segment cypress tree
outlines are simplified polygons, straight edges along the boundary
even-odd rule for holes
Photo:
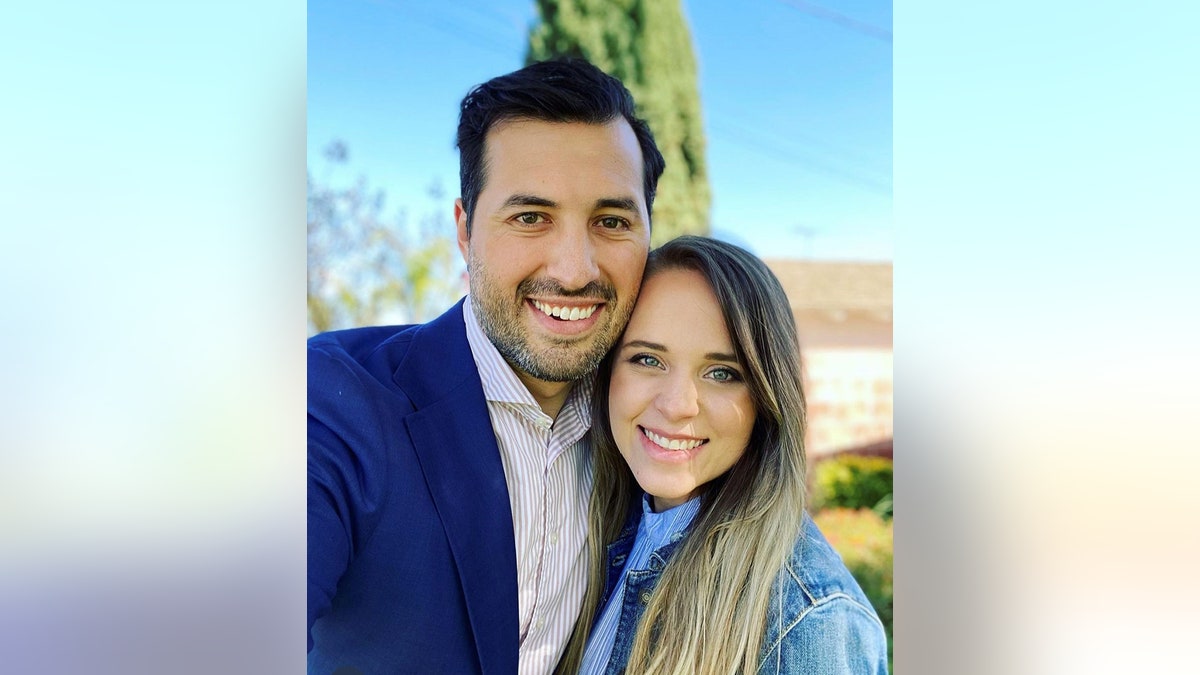
[[[526,64],[565,55],[585,58],[606,72],[620,79],[636,98],[638,115],[648,121],[667,166],[659,183],[653,213],[653,246],[681,234],[709,234],[711,195],[708,180],[697,78],[697,67],[689,29],[684,18],[680,0],[536,0],[541,21],[531,29]]]

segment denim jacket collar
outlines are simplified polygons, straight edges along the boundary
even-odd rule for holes
[[[810,518],[806,517],[792,555],[785,565],[776,584],[761,651],[758,675],[788,675],[795,673],[822,675],[887,675],[886,640],[882,624],[859,586]],[[623,629],[618,632],[607,675],[623,674],[635,629],[649,593],[653,591],[666,564],[673,556],[684,536],[652,552],[646,570],[630,572],[622,602]],[[615,588],[636,538],[641,510],[635,499],[619,536],[607,549],[608,571],[601,608]]]
[[[641,514],[641,495],[636,499],[632,500],[627,511],[625,522],[616,540],[606,547],[607,575],[599,605],[602,609],[618,583],[628,555],[632,552],[639,526]],[[657,549],[651,553],[648,563],[648,569],[654,572],[661,572],[692,527],[690,523],[685,532],[673,538],[670,543]],[[594,620],[599,619],[599,612]]]

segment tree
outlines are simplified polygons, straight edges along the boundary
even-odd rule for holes
[[[639,115],[648,121],[667,165],[659,184],[652,217],[654,226],[652,241],[656,245],[683,233],[708,234],[711,196],[707,173],[696,65],[690,34],[679,0],[537,0],[541,22],[531,29],[526,63],[562,56],[582,57],[623,82],[635,97]]]
[[[307,184],[308,321],[310,334],[328,330],[384,323],[408,323],[428,320],[449,305],[461,291],[462,267],[452,235],[455,229],[447,216],[427,215],[416,228],[410,227],[403,211],[390,221],[382,217],[387,197],[382,190],[374,189],[361,177],[347,188],[315,181],[310,167]],[[344,143],[335,140],[323,153],[331,166],[347,164],[348,151]],[[434,203],[445,204],[444,193],[436,183],[428,189]]]

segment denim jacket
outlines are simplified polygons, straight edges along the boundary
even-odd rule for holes
[[[806,514],[802,532],[777,581],[771,601],[757,675],[887,675],[886,636],[881,622],[862,590],[811,519]],[[630,570],[621,606],[619,624],[606,675],[620,675],[624,672],[639,619],[666,565],[683,539],[679,535],[670,543],[654,551],[649,558],[648,569]],[[639,513],[635,511],[617,539],[608,546],[608,572],[600,611],[617,584],[637,533]]]

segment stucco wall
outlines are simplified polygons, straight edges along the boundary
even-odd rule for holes
[[[882,349],[808,349],[802,353],[809,425],[806,437],[806,445],[809,455],[817,455],[892,438],[893,355],[890,348]]]

